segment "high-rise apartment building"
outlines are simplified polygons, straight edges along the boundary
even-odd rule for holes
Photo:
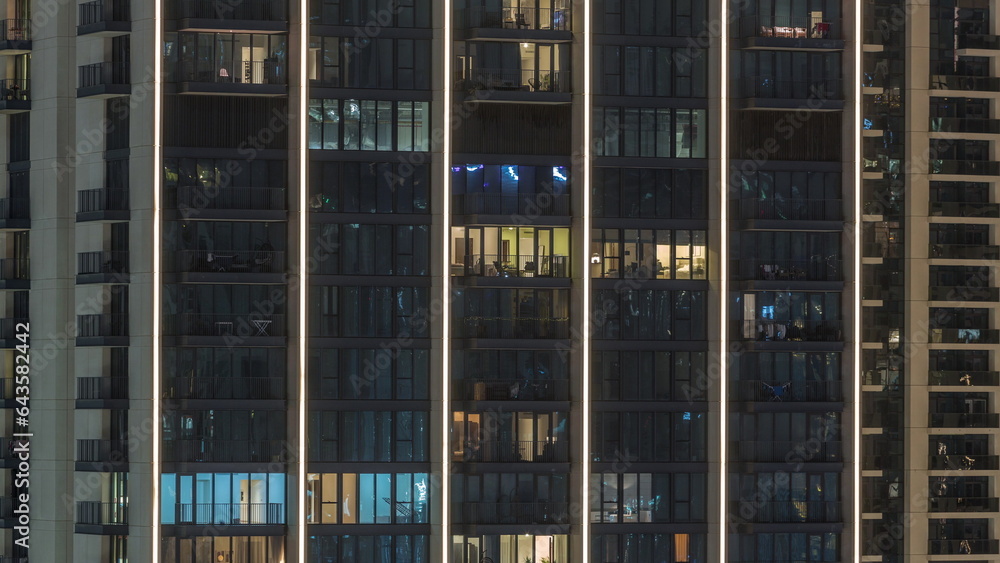
[[[995,322],[1000,121],[992,116],[1000,90],[999,13],[988,0],[744,0],[90,0],[6,0],[0,32],[0,395],[0,563],[617,563],[982,562],[1000,559],[995,352],[1000,338]]]

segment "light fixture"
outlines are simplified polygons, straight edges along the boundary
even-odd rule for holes
[[[600,262],[600,257],[598,253],[594,253],[591,258],[591,263],[594,264],[599,264]]]

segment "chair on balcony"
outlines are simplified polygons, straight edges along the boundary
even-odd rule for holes
[[[527,23],[525,13],[516,13],[516,19],[515,24],[518,29],[529,27],[528,21]]]

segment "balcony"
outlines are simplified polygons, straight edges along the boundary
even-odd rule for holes
[[[930,120],[930,132],[978,133],[981,134],[1000,134],[1000,120],[996,119],[963,118],[943,117],[932,117]]]
[[[932,555],[941,555],[996,554],[1000,553],[1000,540],[984,539],[976,539],[962,540],[958,539],[940,540],[932,540],[929,540],[929,549],[928,553]]]
[[[461,452],[454,452],[452,461],[471,463],[507,463],[540,462],[568,462],[568,442],[547,440],[533,441],[506,441],[488,440],[478,441],[470,440],[465,443]]]
[[[78,253],[78,267],[76,280],[77,284],[102,283],[128,283],[129,253],[125,251],[95,251],[91,252]]]
[[[996,371],[964,371],[955,370],[951,371],[930,371],[928,374],[928,384],[934,386],[995,386],[1000,385],[1000,372]]]
[[[842,445],[840,441],[821,440],[817,438],[812,440],[794,441],[739,441],[730,443],[730,461],[758,463],[794,463],[807,462],[818,463],[822,462],[833,463],[843,462]]]
[[[88,439],[77,439],[76,471],[91,471],[102,472],[127,471],[129,458],[130,443],[126,440]]]
[[[512,195],[493,193],[470,193],[452,196],[452,213],[458,215],[490,215],[510,217],[515,215],[527,217],[539,217],[570,216],[570,202],[568,194],[526,194]]]
[[[929,329],[930,334],[929,342],[933,344],[939,343],[956,344],[995,344],[1000,343],[1000,330],[995,329],[961,328],[935,328],[933,327]]]
[[[205,462],[224,463],[265,463],[280,462],[282,454],[286,452],[288,445],[284,440],[230,440],[196,439],[174,440],[166,439],[163,443],[163,461],[169,463]]]
[[[176,505],[176,524],[214,525],[281,525],[285,523],[285,505],[280,503],[224,503],[204,504],[182,503]]]
[[[452,264],[451,271],[452,275],[457,276],[520,278],[546,277],[551,278],[568,278],[570,274],[568,264],[569,256],[500,255],[483,254],[463,256],[461,263]]]
[[[900,513],[904,510],[903,499],[898,497],[886,498],[871,497],[867,498],[862,498],[862,513]]]
[[[0,55],[10,55],[25,54],[30,52],[32,48],[32,39],[31,35],[32,27],[32,22],[28,19],[5,19],[0,22]]]
[[[176,218],[191,219],[219,219],[223,220],[262,219],[285,220],[287,216],[286,190],[282,188],[260,187],[224,187],[180,186],[167,191],[167,206],[177,210]]]
[[[0,198],[0,230],[26,230],[30,228],[30,210],[29,199],[26,197],[9,197],[5,198]]]
[[[762,381],[734,381],[730,387],[730,400],[752,402],[836,402],[843,401],[843,384],[839,382],[814,381],[782,382],[767,383]]]
[[[770,281],[823,282],[839,282],[843,280],[842,260],[818,256],[803,260],[745,259],[731,261],[731,268],[737,278],[741,280]]]
[[[24,332],[23,329],[19,331],[19,325],[27,325],[30,321],[26,318],[17,318],[8,317],[4,318],[0,318],[0,349],[12,349],[19,344],[24,344],[17,337],[18,332]]]
[[[28,259],[18,258],[2,258],[0,261],[0,290],[25,290],[30,289],[30,265]]]
[[[966,49],[971,50],[1000,50],[1000,37],[995,35],[981,34],[966,34],[956,34],[958,41],[958,50]],[[974,56],[971,54],[959,54],[959,56]]]
[[[1000,428],[1000,414],[994,413],[935,413],[931,412],[929,416],[929,427],[934,428]]]
[[[754,500],[735,502],[733,513],[738,520],[747,523],[836,523],[842,521],[842,503],[838,501],[812,501],[802,500],[761,502]]]
[[[284,0],[241,0],[237,2],[221,2],[217,0],[177,0],[176,5],[176,14],[172,14],[171,19],[178,19],[178,31],[197,31],[258,32],[262,31],[279,32],[287,30],[288,10]]]
[[[992,203],[938,202],[931,202],[929,205],[929,216],[962,217],[1000,218],[1000,204]]]
[[[741,199],[733,202],[739,219],[749,221],[802,221],[813,222],[820,221],[843,222],[843,201],[839,199],[772,199]],[[812,229],[810,225],[805,225],[803,229]]]
[[[79,66],[79,78],[77,92],[77,97],[86,97],[107,98],[127,96],[131,95],[130,72],[130,62],[113,61],[115,62],[102,62]]]
[[[113,533],[126,534],[128,527],[128,505],[126,499],[119,502],[82,501],[76,502],[76,533],[103,534]]]
[[[455,399],[462,401],[569,401],[569,382],[565,379],[466,379],[456,382]]]
[[[25,112],[31,109],[30,93],[31,95],[31,81],[27,79],[4,79],[0,81],[0,114],[11,114]]]
[[[743,47],[749,49],[835,51],[844,49],[842,22],[838,19],[827,19],[823,21],[809,17],[776,16],[770,15],[747,15],[739,18],[739,33],[743,40]]]
[[[743,107],[747,109],[799,109],[822,110],[841,110],[844,106],[841,79],[791,80],[776,80],[770,77],[745,77],[736,83],[736,92],[734,97],[743,99]]]
[[[224,338],[228,341],[264,338],[271,337],[286,337],[287,333],[285,315],[281,314],[271,314],[249,313],[240,315],[228,314],[205,314],[188,313],[168,315],[165,320],[165,334],[173,336],[186,336]]]
[[[930,81],[931,95],[953,95],[943,91],[999,92],[1000,92],[1000,78],[995,77],[977,76],[937,75],[932,75]],[[935,94],[933,90],[938,90],[942,91],[940,94]]]
[[[222,63],[211,64],[201,61],[182,60],[178,62],[175,78],[178,93],[201,94],[275,96],[287,95],[288,67],[286,61],[270,60],[239,60],[231,61],[231,67],[222,66]]]
[[[931,244],[929,250],[929,258],[936,259],[995,260],[1000,258],[1000,246],[984,244]]]
[[[77,193],[77,211],[76,218],[77,222],[96,221],[126,221],[130,219],[128,189],[106,188],[94,189],[82,190]]]
[[[128,34],[131,30],[130,0],[93,0],[79,5],[79,17],[77,29],[77,35],[91,35],[107,37],[113,37]]]
[[[963,454],[960,453],[951,455],[936,455],[930,456],[928,467],[929,470],[941,470],[945,471],[968,470],[987,470],[994,471],[1000,469],[1000,456],[995,455]]]
[[[129,398],[129,382],[128,377],[111,376],[113,377],[85,377],[77,379],[77,391],[76,408],[127,408],[127,402]]]
[[[762,342],[837,342],[842,341],[842,322],[830,320],[806,320],[780,321],[765,319],[741,321],[739,339]]]
[[[468,95],[480,101],[525,102],[571,102],[572,83],[569,70],[552,71],[548,70],[476,68],[467,71],[468,76],[457,83],[457,88],[466,91]]]
[[[213,252],[198,250],[180,250],[175,253],[172,268],[175,272],[215,273],[237,273],[241,274],[254,273],[261,274],[274,273],[283,275],[285,271],[285,252],[270,250],[228,250],[218,249]]]
[[[454,338],[503,339],[564,339],[569,338],[569,319],[565,317],[561,318],[493,317],[465,317],[454,325]]]
[[[493,525],[504,524],[567,525],[570,519],[569,503],[563,502],[540,502],[471,502],[461,503],[459,510],[454,513],[462,519],[457,524]]]
[[[129,345],[128,314],[89,314],[77,316],[77,346],[125,346]]]
[[[928,299],[932,301],[945,301],[960,302],[965,301],[988,302],[995,302],[1000,301],[1000,288],[964,285],[962,286],[930,286],[929,289]]]
[[[993,497],[939,497],[931,496],[929,508],[930,512],[998,512],[1000,509],[1000,499]]]
[[[246,400],[283,400],[286,396],[286,388],[287,380],[283,377],[216,377],[168,377],[164,382],[163,399],[206,399],[217,400],[221,399]]]
[[[537,34],[522,35],[510,32],[527,31],[551,32],[555,31],[570,32],[572,21],[570,3],[566,3],[564,8],[557,9],[528,6],[515,6],[500,8],[489,8],[477,6],[456,10],[456,25],[471,31],[470,38],[513,38],[550,37]],[[483,30],[510,30],[506,33],[483,33]],[[562,38],[564,34],[559,34],[555,38]]]
[[[950,175],[996,176],[1000,175],[1000,162],[996,161],[974,160],[955,160],[931,159],[929,162],[929,173],[933,174]]]

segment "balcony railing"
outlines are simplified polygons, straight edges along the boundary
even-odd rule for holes
[[[94,0],[79,5],[79,26],[84,26],[93,25],[104,22],[131,22],[130,5],[130,0]]]
[[[1000,162],[996,161],[976,160],[957,160],[933,159],[929,161],[929,174],[976,175],[995,176],[1000,175]]]
[[[743,381],[734,381],[730,390],[730,400],[754,402],[816,402],[843,401],[843,386],[842,382],[812,381],[784,382]]]
[[[532,217],[537,216],[564,216],[570,214],[570,203],[568,194],[553,195],[545,193],[512,195],[488,193],[470,193],[453,196],[453,213],[465,215],[474,214],[520,216]]]
[[[1000,120],[996,119],[962,118],[944,117],[932,117],[930,120],[930,132],[952,132],[973,133],[1000,134]]]
[[[284,251],[262,250],[218,250],[212,251],[190,250],[181,250],[176,253],[175,270],[181,272],[225,272],[264,273],[285,272],[285,255]]]
[[[1000,499],[993,497],[936,497],[932,496],[929,503],[931,512],[997,512],[1000,507]]]
[[[562,339],[569,338],[569,319],[565,317],[561,318],[497,317],[464,317],[460,323],[456,323],[455,330],[457,338],[508,339],[530,339],[541,338]]]
[[[842,260],[820,256],[802,260],[744,259],[731,261],[731,267],[740,280],[783,281],[843,281]]]
[[[492,440],[478,441],[471,440],[465,443],[462,453],[453,454],[453,461],[490,463],[491,462],[507,463],[528,462],[568,462],[568,441],[496,441]]]
[[[974,203],[952,202],[931,202],[929,205],[929,215],[932,216],[996,218],[1000,217],[1000,204],[994,203]]]
[[[570,275],[568,264],[568,256],[500,255],[487,254],[483,255],[467,255],[462,258],[462,262],[452,267],[452,275],[487,277],[553,277],[564,278]]]
[[[29,41],[32,39],[31,34],[32,25],[30,19],[3,19],[0,28],[0,41]]]
[[[266,315],[257,313],[248,313],[243,315],[203,314],[186,314],[172,315],[167,318],[165,333],[174,336],[204,336],[271,337],[283,337],[287,335],[285,315],[281,314]]]
[[[745,340],[768,341],[793,341],[830,342],[842,340],[842,322],[833,320],[796,320],[780,321],[760,319],[741,321],[740,339]]]
[[[77,439],[77,456],[76,460],[79,462],[127,462],[129,458],[129,442],[125,440],[89,439]]]
[[[31,81],[28,79],[17,79],[10,78],[0,80],[0,94],[2,97],[0,100],[15,101],[30,101],[30,95]]]
[[[936,555],[941,555],[996,554],[1000,553],[1000,540],[986,539],[971,539],[967,540],[955,539],[947,540],[929,540],[929,554]]]
[[[956,34],[959,49],[976,49],[995,50],[1000,49],[1000,37],[995,35],[977,34]]]
[[[0,318],[0,340],[13,340],[18,332],[17,325],[22,324],[26,324],[30,321],[26,318],[14,318],[8,317],[6,318]]]
[[[235,84],[278,85],[287,84],[287,75],[288,67],[287,63],[282,61],[260,60],[244,60],[232,61],[231,65],[225,66],[200,62],[196,64],[190,60],[182,60],[177,63],[177,80],[183,82],[224,83]]]
[[[739,18],[740,31],[741,37],[766,37],[804,39],[838,39],[842,38],[841,24],[840,20],[829,19],[824,21],[816,21],[809,17],[776,16],[768,15],[749,15]]]
[[[121,502],[77,501],[77,523],[81,524],[100,525],[128,525],[128,504]]]
[[[983,329],[971,328],[967,329],[949,328],[930,328],[929,342],[934,343],[965,344],[995,344],[1000,343],[1000,330],[994,329]]]
[[[947,455],[936,455],[930,456],[928,469],[933,470],[945,470],[949,471],[964,470],[996,470],[1000,469],[1000,456],[994,455],[965,454],[958,453]]]
[[[930,88],[932,89],[964,90],[969,91],[979,91],[1000,92],[1000,78],[995,77],[973,76],[941,75],[931,75]]]
[[[472,7],[465,10],[456,10],[456,18],[461,26],[464,22],[466,28],[494,28],[567,31],[571,30],[571,13],[569,8],[554,10],[550,8],[516,7],[497,9],[490,9],[479,7]]]
[[[164,398],[177,399],[251,399],[255,400],[284,399],[286,395],[286,378],[282,377],[170,377],[166,380],[163,394]]]
[[[929,289],[928,299],[936,301],[979,301],[994,302],[1000,300],[1000,288],[979,286],[975,287],[969,286],[930,286]]]
[[[779,200],[773,199],[741,199],[734,202],[738,207],[739,218],[745,220],[789,220],[812,221],[838,221],[843,220],[843,201],[839,199],[794,199],[790,198]]]
[[[562,379],[468,379],[460,381],[460,391],[456,394],[461,400],[484,401],[564,401],[569,400],[569,389],[568,380]]]
[[[731,442],[730,446],[731,456],[731,461],[765,463],[834,462],[843,462],[842,451],[842,443],[838,441],[823,440],[818,438],[813,440],[793,441],[745,441]]]
[[[77,274],[82,275],[108,273],[124,274],[129,272],[128,257],[128,251],[95,251],[93,252],[78,253],[78,269]]]
[[[738,97],[749,98],[814,99],[843,99],[842,82],[836,79],[798,80],[776,80],[766,77],[757,77],[755,78],[745,78],[739,82],[740,89]]]
[[[1000,414],[994,413],[930,413],[929,417],[930,421],[929,426],[933,428],[1000,428]]]
[[[8,281],[21,280],[30,280],[29,260],[21,258],[4,258],[0,260],[0,280]]]
[[[125,337],[129,336],[128,325],[128,314],[88,314],[88,315],[77,315],[78,333],[78,337]]]
[[[77,399],[86,400],[125,400],[129,398],[128,393],[128,377],[85,377],[77,379]]]
[[[284,21],[288,19],[287,8],[283,0],[245,0],[226,2],[221,2],[217,0],[179,0],[178,5],[180,18],[230,20]]]
[[[996,371],[972,371],[950,370],[935,370],[928,372],[928,384],[938,386],[995,386],[1000,385],[1000,372]]]
[[[568,524],[570,516],[568,511],[569,505],[565,502],[550,502],[538,501],[517,503],[501,502],[472,502],[462,503],[460,512],[462,520],[458,523],[483,525],[492,524]]]
[[[0,198],[0,219],[28,219],[30,216],[30,206],[28,197],[21,198]]]
[[[182,503],[177,505],[177,524],[211,524],[234,525],[276,525],[285,523],[285,505],[280,503],[231,503],[197,504]]]
[[[128,189],[104,188],[94,189],[82,190],[78,192],[78,205],[77,209],[79,213],[83,213],[107,211],[125,211],[129,210]]]
[[[79,66],[79,88],[85,88],[104,85],[126,85],[130,84],[130,66],[129,62],[116,61],[110,62],[102,62]]]
[[[461,87],[466,90],[491,91],[511,91],[516,90],[530,92],[571,93],[572,84],[569,71],[551,71],[504,69],[476,68],[469,71],[469,75],[462,83]]]
[[[929,257],[943,259],[970,259],[979,260],[1000,258],[1000,246],[984,244],[931,244],[929,250]]]
[[[220,463],[239,462],[247,462],[268,463],[279,460],[281,455],[288,446],[286,442],[281,440],[202,440],[192,439],[190,440],[164,440],[163,455],[165,462],[216,462]]]
[[[888,498],[871,497],[867,498],[862,498],[862,513],[885,513],[902,512],[903,508],[903,499],[898,497]]]
[[[842,521],[842,503],[838,501],[774,501],[762,502],[749,500],[742,502],[738,501],[734,503],[734,514],[739,519],[745,522],[756,523],[832,523]]]
[[[285,188],[257,187],[223,187],[180,186],[167,193],[173,194],[173,201],[167,202],[188,217],[196,218],[200,210],[287,210],[286,193]]]

